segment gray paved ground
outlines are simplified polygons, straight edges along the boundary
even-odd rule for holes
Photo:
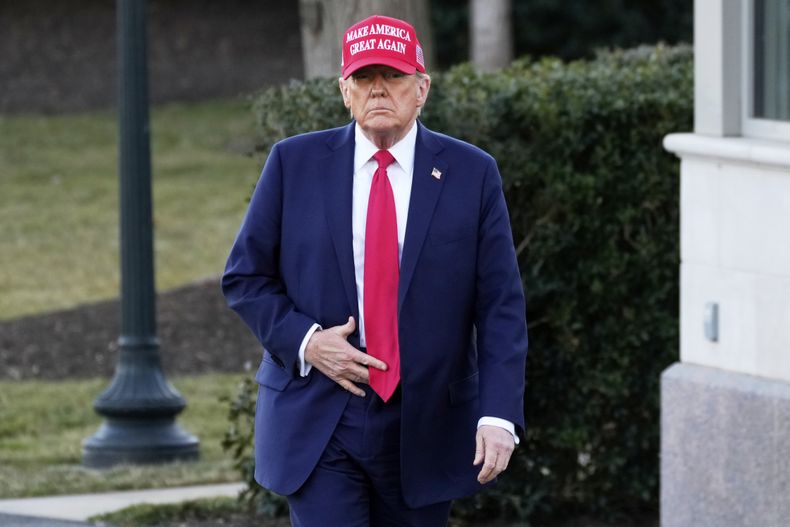
[[[79,527],[90,526],[91,524],[80,522],[60,520],[16,515],[6,514],[0,513],[0,527]]]
[[[152,504],[178,503],[203,498],[224,496],[236,497],[245,486],[242,482],[169,488],[123,491],[76,495],[49,496],[0,500],[0,527],[44,527],[48,526],[59,527],[91,525],[82,522],[93,516],[120,510],[133,505],[145,503]],[[33,516],[43,518],[38,520]]]

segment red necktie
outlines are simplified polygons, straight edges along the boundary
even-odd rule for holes
[[[388,367],[387,371],[369,368],[371,387],[385,402],[391,397],[400,380],[400,365],[397,312],[399,272],[397,220],[393,193],[387,174],[387,167],[395,160],[387,150],[379,150],[373,157],[378,163],[371,186],[366,220],[363,301],[366,344],[368,353],[386,363]]]

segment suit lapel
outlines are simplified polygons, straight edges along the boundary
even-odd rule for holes
[[[418,133],[416,143],[413,179],[409,206],[407,226],[401,260],[398,302],[399,312],[414,273],[415,267],[425,239],[435,207],[446,179],[447,165],[436,154],[442,150],[442,146],[432,133],[428,130],[418,121]],[[433,176],[434,169],[439,169],[440,178]]]
[[[359,318],[352,241],[352,196],[353,190],[354,122],[341,129],[326,142],[333,151],[329,156],[319,161],[319,170],[323,173],[322,177],[326,219],[334,246],[346,295],[356,322]]]

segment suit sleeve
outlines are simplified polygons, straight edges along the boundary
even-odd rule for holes
[[[501,418],[512,422],[523,431],[524,427],[523,408],[527,346],[527,332],[524,295],[515,253],[510,223],[503,192],[501,178],[493,158],[487,164],[483,185],[477,256],[476,319],[478,358],[480,377],[481,415]]]
[[[303,339],[315,321],[297,311],[283,283],[279,267],[279,259],[282,240],[281,235],[283,183],[283,170],[279,147],[275,145],[268,158],[252,197],[246,214],[227,261],[222,281],[222,289],[229,306],[238,313],[276,362],[290,372],[297,370],[298,352]]]

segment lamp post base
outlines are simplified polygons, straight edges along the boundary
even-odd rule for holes
[[[83,441],[83,465],[93,468],[104,468],[123,463],[134,464],[150,464],[194,460],[199,457],[199,439],[181,428],[176,422],[176,417],[186,406],[185,398],[166,380],[159,361],[159,346],[155,338],[143,339],[120,337],[120,359],[117,371],[110,385],[94,402],[94,409],[106,419],[94,434]]]
[[[185,431],[171,418],[138,420],[108,418],[100,427],[94,435],[83,441],[83,465],[90,468],[105,468],[122,463],[135,464],[156,464],[177,461],[191,461],[199,459],[199,439]]]

